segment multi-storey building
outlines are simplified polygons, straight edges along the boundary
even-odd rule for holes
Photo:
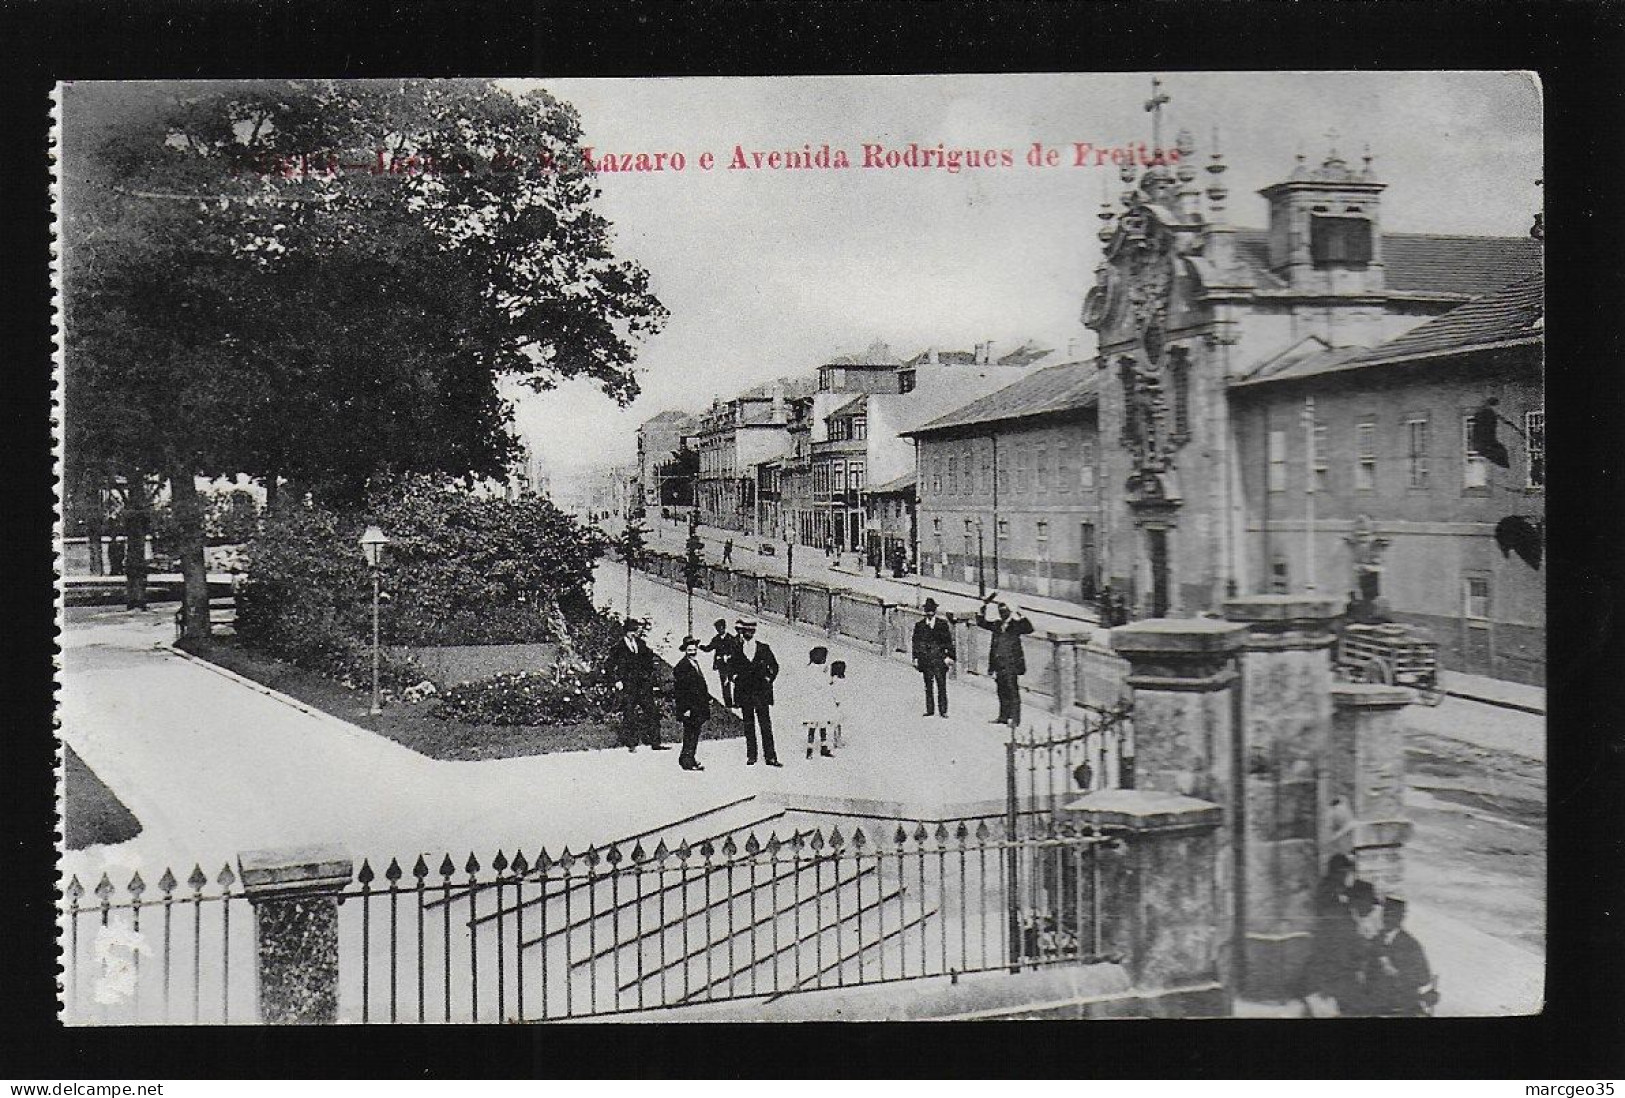
[[[728,401],[715,401],[700,417],[697,439],[700,461],[696,503],[702,524],[759,534],[763,528],[757,504],[757,465],[783,457],[789,447],[789,400],[807,393],[812,385],[803,379],[782,378],[744,392]]]
[[[1330,348],[1315,338],[1254,368],[1229,386],[1237,438],[1248,557],[1263,567],[1255,581],[1275,591],[1315,590],[1380,605],[1388,616],[1428,628],[1448,667],[1522,681],[1542,682],[1544,663],[1544,594],[1541,574],[1532,562],[1501,548],[1520,536],[1539,535],[1544,529],[1545,456],[1540,281],[1533,278],[1475,300],[1373,348]],[[1492,397],[1506,460],[1505,468],[1477,450],[1471,423]]]
[[[637,488],[647,508],[655,508],[660,505],[661,489],[656,469],[671,460],[686,438],[693,437],[697,429],[697,418],[682,411],[666,410],[644,422],[636,432],[636,464]]]
[[[1101,505],[1098,460],[1096,369],[1092,361],[1049,366],[907,433],[918,445],[918,548],[920,573],[998,588],[1075,599],[1093,598],[1101,579],[1099,554]]]
[[[1527,484],[1492,505],[1478,497],[1476,464],[1456,451],[1457,416],[1496,389],[1513,413],[1539,412],[1537,351],[1529,351],[1514,386],[1496,348],[1468,346],[1412,355],[1402,337],[1437,316],[1425,338],[1443,347],[1454,328],[1476,326],[1466,303],[1541,274],[1539,244],[1535,240],[1384,233],[1380,219],[1384,189],[1369,155],[1356,167],[1331,150],[1313,169],[1302,157],[1285,180],[1260,191],[1268,206],[1267,229],[1242,229],[1229,222],[1223,157],[1212,152],[1203,202],[1193,139],[1181,132],[1179,166],[1124,167],[1125,204],[1101,211],[1105,257],[1085,304],[1084,321],[1099,337],[1103,571],[1140,617],[1216,610],[1228,593],[1285,589],[1342,595],[1372,581],[1360,562],[1387,541],[1380,586],[1395,616],[1411,614],[1442,629],[1447,664],[1538,679],[1537,643],[1545,627],[1537,593],[1497,594],[1510,566],[1494,548],[1494,512],[1538,522]],[[1291,498],[1293,437],[1305,443],[1323,426],[1330,519],[1316,515],[1314,539],[1295,535],[1294,524],[1309,523],[1307,493]],[[1443,477],[1461,481],[1454,504],[1440,512]],[[1428,471],[1416,489],[1409,485],[1412,446]],[[1497,655],[1497,630],[1517,653]],[[1306,395],[1317,399],[1312,418],[1302,418]],[[1538,414],[1522,428],[1542,430]]]

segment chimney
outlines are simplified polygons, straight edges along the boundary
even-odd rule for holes
[[[928,351],[927,361],[929,365],[934,367],[940,365],[939,353],[937,348],[933,346]]]
[[[995,341],[989,340],[983,346],[983,364],[992,365],[997,361],[995,355]]]
[[[974,345],[973,361],[975,365],[984,365],[987,361],[987,349],[986,344],[979,342]]]

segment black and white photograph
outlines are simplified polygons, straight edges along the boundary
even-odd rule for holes
[[[65,1026],[1279,1019],[1508,1017],[1543,1011],[1547,952],[1547,598],[1543,84],[1532,71],[1202,71],[825,76],[61,81],[53,97],[56,365],[60,1022]]]

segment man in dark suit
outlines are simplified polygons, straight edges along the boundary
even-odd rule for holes
[[[1006,723],[1014,727],[1020,723],[1021,702],[1018,678],[1027,671],[1021,637],[1034,631],[1034,627],[1021,611],[1007,600],[997,600],[997,618],[991,614],[998,592],[992,592],[985,599],[977,620],[978,625],[992,633],[989,650],[989,673],[994,677],[999,701],[999,716],[989,723]]]
[[[767,645],[755,640],[756,624],[754,620],[741,619],[735,623],[741,644],[732,659],[734,700],[745,723],[747,754],[747,765],[754,765],[758,759],[757,727],[761,733],[761,752],[766,765],[776,767],[781,765],[776,756],[771,717],[771,707],[774,702],[773,684],[779,673],[779,665],[773,652]]]
[[[699,645],[695,637],[689,636],[682,641],[682,657],[674,669],[674,714],[684,729],[679,764],[683,770],[704,770],[697,758],[697,750],[702,726],[710,714],[710,698],[707,685],[698,660]]]
[[[622,641],[612,646],[606,660],[605,674],[620,696],[622,711],[621,743],[633,753],[640,744],[646,744],[655,750],[666,750],[659,737],[659,715],[655,697],[657,681],[654,655],[641,637],[642,623],[634,619],[625,621]]]
[[[714,622],[715,634],[706,644],[699,646],[699,650],[713,653],[713,669],[718,673],[723,705],[728,708],[733,708],[735,703],[733,696],[732,656],[737,653],[740,643],[738,637],[728,633],[726,619],[719,619]]]
[[[912,657],[915,667],[922,674],[925,694],[925,717],[937,715],[947,719],[948,711],[946,684],[948,668],[955,662],[956,654],[952,625],[937,616],[938,605],[933,598],[926,598],[923,607],[925,618],[915,624],[912,639]]]

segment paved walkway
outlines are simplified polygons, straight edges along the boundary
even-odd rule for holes
[[[141,820],[144,832],[129,843],[67,854],[62,865],[90,885],[105,867],[121,882],[138,866],[150,882],[168,864],[183,878],[195,859],[213,871],[243,850],[337,841],[375,861],[473,850],[485,860],[498,849],[580,848],[655,827],[753,793],[873,800],[921,806],[996,800],[1003,796],[1003,730],[987,723],[996,702],[974,679],[951,684],[951,719],[922,717],[918,676],[906,665],[765,620],[759,632],[784,665],[775,716],[784,768],[745,767],[739,740],[702,744],[703,773],[681,773],[673,753],[596,751],[478,762],[433,761],[332,716],[295,707],[288,699],[168,648],[173,629],[166,613],[109,611],[69,626],[65,636],[62,735]],[[1449,1014],[1538,1010],[1542,958],[1416,907],[1413,921],[1445,983]],[[817,642],[845,660],[861,723],[838,758],[806,760],[800,725],[815,679],[805,671],[806,649]],[[635,575],[632,612],[653,620],[651,642],[669,659],[685,627],[683,594]],[[611,563],[600,571],[600,586],[621,610],[625,573]],[[697,597],[697,623],[738,611]]]
[[[876,578],[872,569],[861,568],[852,552],[831,559],[819,548],[796,545],[793,577],[799,581],[819,582],[881,597],[896,603],[919,605],[925,597],[934,597],[946,610],[957,615],[973,613],[981,603],[976,584],[926,575],[895,579],[888,573]],[[759,574],[783,578],[788,572],[785,542],[701,526],[699,532],[706,545],[706,562],[720,564],[724,544],[731,539],[735,543],[731,567]],[[1014,595],[1039,627],[1064,632],[1075,632],[1097,624],[1097,616],[1092,608],[1078,603],[1020,592]],[[648,545],[663,553],[682,554],[686,541],[686,526],[654,517],[648,521],[652,531]],[[766,542],[775,546],[773,556],[760,555],[757,548]]]

